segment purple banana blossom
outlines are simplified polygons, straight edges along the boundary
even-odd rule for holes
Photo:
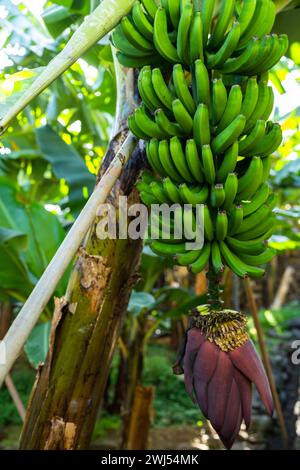
[[[205,318],[206,328],[192,327],[187,334],[187,341],[183,360],[184,378],[187,391],[197,402],[205,417],[210,421],[226,448],[230,449],[239,431],[243,420],[248,428],[251,418],[252,392],[252,382],[255,384],[262,400],[269,414],[272,415],[273,409],[272,398],[268,381],[261,361],[252,342],[239,323],[239,318],[228,321],[228,314],[224,322],[219,312],[214,317],[214,329],[207,328],[207,322]],[[215,333],[217,331],[215,318],[218,318],[218,326],[222,334]],[[234,341],[235,336],[240,340]],[[233,313],[242,315],[231,311],[231,318]],[[212,336],[211,331],[215,332]]]

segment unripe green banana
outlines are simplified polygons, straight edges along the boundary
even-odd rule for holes
[[[153,26],[147,17],[141,5],[138,1],[136,1],[133,7],[132,11],[132,15],[133,21],[137,29],[144,37],[150,41],[152,41],[153,37]]]
[[[223,115],[226,107],[227,101],[227,91],[222,79],[216,79],[213,81],[212,100],[212,122],[213,126],[216,126],[219,122]]]
[[[181,61],[178,55],[177,50],[172,43],[168,35],[167,22],[167,17],[165,9],[161,7],[159,7],[156,12],[154,22],[154,44],[156,49],[163,58],[167,61],[173,63],[177,63]]]
[[[175,99],[172,103],[172,108],[174,116],[178,124],[182,130],[186,135],[188,135],[192,132],[193,126],[193,120],[192,118],[182,103],[179,99]]]
[[[172,76],[175,89],[177,96],[192,117],[194,115],[196,107],[192,96],[190,93],[188,85],[185,76],[184,71],[180,63],[173,66],[173,72]]]
[[[167,177],[163,180],[163,184],[164,190],[168,197],[173,203],[177,203],[180,204],[183,202],[181,197],[180,194],[178,187],[175,183],[173,183],[171,179]]]
[[[218,134],[228,127],[233,121],[240,113],[242,104],[242,94],[241,89],[239,85],[232,86],[230,91],[225,109],[221,119],[217,127],[217,134]]]
[[[216,222],[216,239],[219,241],[223,241],[226,237],[228,233],[228,219],[226,211],[220,211],[217,213]]]
[[[181,199],[187,204],[191,204],[191,205],[195,206],[198,204],[202,204],[206,202],[208,198],[209,191],[207,186],[199,187],[201,186],[190,186],[184,183],[179,186],[179,191]]]
[[[216,274],[219,274],[223,272],[225,268],[225,267],[222,261],[221,254],[219,246],[219,244],[217,241],[213,241],[211,245],[211,261],[213,269]]]
[[[242,133],[245,126],[246,120],[244,116],[240,114],[232,121],[230,125],[215,137],[212,142],[212,150],[214,154],[218,155],[222,153],[228,149],[238,138]]]
[[[220,242],[220,247],[221,253],[224,258],[226,263],[237,276],[244,278],[249,276],[254,277],[260,277],[264,275],[265,270],[255,267],[251,266],[243,262],[238,256],[234,254],[224,242]]]
[[[212,241],[214,238],[214,228],[211,216],[210,211],[207,205],[205,205],[204,208],[203,212],[204,220],[204,234],[206,239],[210,241]]]
[[[188,182],[191,183],[195,182],[195,181],[192,175],[189,170],[186,160],[181,141],[178,137],[174,137],[170,139],[170,152],[173,163],[178,172],[183,180]]]
[[[241,205],[236,205],[236,206],[232,208],[229,215],[228,232],[230,235],[234,235],[239,229],[243,221],[243,206]]]
[[[226,32],[233,15],[235,4],[235,0],[222,0],[219,14],[213,30],[209,42],[209,46],[210,50],[216,50],[221,46]]]
[[[246,217],[251,214],[253,213],[261,207],[267,200],[270,192],[270,188],[268,184],[267,183],[263,183],[253,196],[252,200],[248,203],[244,203],[243,208],[244,206],[244,217]]]
[[[223,184],[217,184],[211,187],[211,194],[210,201],[212,206],[218,208],[220,208],[223,204],[225,200],[225,193],[224,189]]]
[[[177,52],[181,62],[188,66],[189,63],[189,44],[188,46],[189,34],[193,16],[193,4],[188,2],[183,5],[181,12],[178,28],[177,35]]]
[[[207,105],[201,103],[198,106],[194,117],[193,126],[193,136],[198,148],[198,152],[200,152],[202,147],[210,144],[211,137],[210,130],[209,113]]]
[[[200,253],[199,257],[190,265],[190,269],[192,273],[197,274],[204,270],[204,269],[208,262],[210,257],[211,248],[211,244],[208,242],[206,242],[203,248]]]
[[[235,170],[237,162],[238,155],[239,145],[237,141],[235,141],[226,151],[219,167],[217,171],[217,181],[220,182],[225,182],[225,181],[227,177],[228,173],[232,173]]]
[[[208,183],[213,184],[215,181],[216,173],[215,169],[215,165],[213,155],[211,149],[209,145],[203,145],[202,150],[202,162],[204,174],[206,179]]]
[[[256,239],[252,240],[242,241],[232,237],[227,237],[226,240],[227,243],[231,249],[233,251],[237,254],[241,254],[256,255],[263,253],[266,247],[266,242],[259,239],[257,241]]]
[[[175,97],[171,93],[167,85],[160,69],[156,68],[152,70],[152,82],[154,90],[157,96],[166,108],[172,111],[172,103]]]
[[[194,139],[189,139],[186,143],[186,147],[185,151],[186,159],[189,169],[196,181],[202,183],[204,180],[203,170],[201,166],[201,163],[197,149],[196,143],[195,143]]]
[[[190,36],[189,57],[189,61],[192,65],[197,59],[204,60],[203,47],[203,26],[201,14],[200,12],[195,12],[192,21],[190,31]]]
[[[238,189],[238,179],[236,174],[234,173],[229,173],[226,179],[224,187],[225,196],[225,200],[223,206],[226,211],[230,211],[233,205],[233,203],[236,197]]]

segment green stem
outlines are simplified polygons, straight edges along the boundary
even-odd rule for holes
[[[76,31],[64,48],[45,68],[28,89],[0,120],[0,131],[2,134],[11,121],[37,96],[74,63],[91,47],[115,27],[124,15],[129,13],[135,0],[103,0],[100,4],[84,21]]]
[[[206,275],[208,283],[208,302],[214,310],[218,310],[222,308],[223,301],[221,297],[222,291],[220,287],[220,284],[221,280],[219,275],[215,273],[211,267],[210,267]]]

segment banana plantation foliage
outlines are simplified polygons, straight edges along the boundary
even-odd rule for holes
[[[299,30],[300,2],[296,0],[80,0],[46,1],[4,0],[0,6],[0,132],[0,340],[0,380],[5,380],[0,393],[0,448],[43,450],[73,450],[77,449],[132,450],[299,449],[299,377],[300,324],[299,283],[300,91],[299,87],[300,41]]]

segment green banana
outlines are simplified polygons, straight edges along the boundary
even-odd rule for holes
[[[171,111],[172,111],[172,103],[175,97],[171,93],[167,85],[160,69],[156,68],[152,70],[152,82],[154,90],[158,98],[165,107]]]
[[[160,202],[158,203],[165,204],[163,203],[169,204],[170,201],[165,191],[164,190],[162,183],[161,183],[157,181],[153,181],[150,185],[150,189],[155,198]]]
[[[241,38],[239,45],[240,48],[244,47],[253,37],[261,37],[270,32],[272,28],[275,18],[275,12],[272,6],[274,6],[273,2],[268,0],[256,0],[256,8],[254,14],[250,23]]]
[[[180,17],[177,34],[177,52],[179,57],[182,62],[187,65],[189,64],[189,44],[188,46],[189,34],[193,16],[193,4],[188,2],[183,5]]]
[[[234,22],[231,29],[227,35],[223,44],[217,52],[212,54],[207,53],[207,64],[210,69],[217,69],[221,67],[232,54],[235,50],[240,38],[240,25],[238,22]]]
[[[213,184],[215,181],[216,173],[214,160],[210,145],[207,144],[202,147],[202,162],[204,174],[206,179],[208,183]]]
[[[238,192],[237,199],[240,201],[245,200],[249,200],[257,190],[262,183],[263,168],[261,159],[258,157],[253,157],[247,170],[243,176],[239,178],[238,185]]]
[[[234,173],[229,173],[226,179],[224,187],[225,198],[223,206],[226,211],[230,211],[233,205],[233,203],[237,194],[238,186],[238,179],[236,174]]]
[[[175,29],[178,29],[178,27],[180,16],[180,0],[168,0],[168,7],[170,19],[172,24]]]
[[[209,113],[207,105],[203,104],[199,104],[196,111],[194,118],[193,125],[193,136],[197,146],[199,153],[204,145],[209,145],[211,138],[210,130]]]
[[[243,131],[246,122],[246,118],[240,114],[232,121],[230,125],[213,139],[212,144],[212,150],[214,154],[219,155],[225,151],[236,141]]]
[[[271,193],[268,198],[266,202],[267,206],[271,209],[270,210],[276,209],[275,208],[278,204],[278,194],[274,193]]]
[[[246,217],[258,210],[267,200],[269,196],[270,192],[270,188],[268,184],[267,183],[263,183],[254,195],[251,201],[247,203],[244,203],[243,208],[244,206],[244,217]]]
[[[151,194],[143,191],[140,192],[140,197],[142,201],[145,205],[150,206],[153,204],[157,204],[158,202],[156,198]]]
[[[271,248],[266,248],[265,251],[258,255],[241,254],[239,255],[241,259],[241,260],[250,265],[254,266],[258,266],[263,265],[269,262],[273,259],[276,254],[276,251]]]
[[[249,43],[247,47],[239,56],[232,58],[227,59],[225,63],[220,69],[221,73],[227,74],[238,73],[243,74],[244,69],[248,68],[254,64],[257,56],[259,52],[259,42],[258,38],[253,38]]]
[[[256,107],[255,107],[253,112],[247,120],[247,122],[244,130],[247,134],[255,125],[257,120],[266,120],[264,114],[268,105],[270,97],[269,87],[263,82],[260,82],[258,86],[258,98]]]
[[[239,233],[247,232],[252,229],[254,228],[263,221],[270,215],[270,208],[265,204],[264,204],[256,211],[250,215],[245,218],[244,219],[241,225],[237,231],[236,230],[236,234],[241,234]]]
[[[174,256],[178,254],[179,253],[185,253],[186,249],[185,247],[185,243],[169,243],[161,241],[155,240],[151,242],[151,249],[158,255],[167,257],[168,256]]]
[[[158,151],[159,157],[161,164],[164,169],[165,175],[168,175],[172,180],[176,182],[180,182],[182,181],[182,177],[181,176],[177,171],[170,154],[169,144],[167,140],[162,140],[159,142]]]
[[[142,35],[143,36],[150,41],[154,40],[153,39],[153,26],[149,20],[148,19],[139,1],[135,1],[132,11],[132,18],[135,25],[137,29]]]
[[[128,126],[130,130],[134,135],[140,139],[144,140],[148,140],[149,136],[145,133],[137,126],[134,115],[132,115],[128,117]]]
[[[172,108],[174,116],[178,124],[178,125],[186,135],[188,135],[192,132],[193,128],[193,120],[192,118],[182,103],[179,99],[175,99],[172,103]]]
[[[225,193],[224,189],[223,184],[217,184],[211,187],[211,196],[210,201],[211,199],[211,204],[213,207],[220,208],[223,204],[225,200]]]
[[[148,140],[152,137],[160,139],[167,137],[167,133],[165,131],[161,130],[157,123],[151,119],[151,117],[147,114],[146,109],[144,105],[142,105],[142,106],[136,109],[134,114],[135,118],[135,122],[138,127],[144,134],[148,136]]]
[[[226,211],[220,211],[217,213],[216,222],[216,238],[218,241],[222,241],[226,238],[228,231],[228,219]]]
[[[146,148],[146,154],[149,162],[151,166],[155,169],[157,173],[164,176],[168,174],[165,170],[161,163],[159,155],[159,145],[158,140],[153,138],[147,143]]]
[[[204,60],[203,47],[203,27],[201,13],[199,12],[195,12],[192,21],[190,31],[189,59],[189,63],[194,63],[197,59]]]
[[[201,11],[203,26],[203,42],[204,46],[206,46],[208,41],[208,38],[211,28],[215,3],[215,0],[202,0],[201,3]]]
[[[156,94],[152,84],[152,74],[150,66],[145,66],[141,71],[138,78],[138,87],[139,93],[143,101],[146,105],[150,111],[154,112],[157,109],[163,107],[163,104],[159,99]]]
[[[278,148],[282,141],[282,132],[281,127],[279,124],[275,123],[272,128],[270,132],[267,134],[261,139],[257,143],[253,148],[253,153],[256,155],[266,156],[270,154],[271,154]]]
[[[153,43],[149,41],[141,34],[137,30],[127,17],[123,17],[121,21],[121,23],[122,31],[127,40],[136,48],[144,52],[150,53],[154,51]]]
[[[229,221],[228,219],[229,225],[228,232],[230,235],[235,234],[240,227],[243,221],[243,206],[241,205],[237,205],[231,209],[229,216]]]
[[[188,251],[185,253],[177,256],[177,263],[181,266],[188,266],[195,262],[198,259],[201,252],[201,250],[190,250],[192,251]]]
[[[225,242],[220,242],[220,247],[221,253],[227,264],[234,273],[238,276],[242,278],[248,277],[249,274],[252,277],[260,277],[264,275],[265,271],[259,268],[251,266],[245,263],[236,255],[229,249]]]
[[[263,253],[266,247],[266,243],[264,241],[260,240],[252,240],[242,241],[232,237],[227,237],[226,242],[229,246],[236,254],[240,254],[257,255]]]
[[[260,237],[271,230],[274,227],[275,223],[275,218],[273,214],[271,213],[265,220],[261,221],[261,223],[248,231],[236,234],[236,238],[240,240],[249,240],[254,239]]]
[[[180,204],[183,202],[177,185],[174,183],[172,181],[169,177],[163,179],[163,187],[165,192],[170,200],[174,203]]]
[[[256,0],[244,0],[242,8],[240,13],[238,17],[238,20],[240,24],[240,36],[242,37],[245,32],[249,26],[251,22],[255,12],[256,4]]]
[[[207,205],[205,205],[203,210],[204,224],[204,231],[205,239],[212,241],[214,238],[214,228],[211,216],[209,209]]]
[[[228,173],[232,173],[235,170],[237,162],[238,155],[239,145],[237,141],[235,141],[226,151],[224,155],[223,159],[217,171],[217,181],[220,182],[225,182],[225,181],[227,177]]]
[[[173,45],[168,35],[167,22],[167,18],[165,8],[159,7],[156,12],[155,16],[154,25],[154,44],[156,49],[163,58],[169,62],[176,63],[180,62],[180,59],[178,55],[177,50]]]
[[[258,155],[260,154],[256,152],[252,152],[252,151],[262,139],[265,133],[266,123],[264,120],[257,120],[255,125],[251,131],[244,139],[239,141],[239,155],[241,156],[245,156],[253,154]]]
[[[174,137],[170,139],[170,152],[173,163],[179,174],[181,175],[182,179],[190,183],[192,183],[195,181],[189,170],[186,160],[184,152],[182,146],[181,140],[176,137]]]
[[[207,186],[200,187],[198,186],[193,187],[188,185],[184,183],[179,186],[179,191],[181,199],[187,204],[191,204],[191,205],[195,206],[198,204],[202,204],[206,202],[208,197],[209,190],[208,190]]]
[[[214,79],[213,83],[212,92],[212,122],[213,126],[216,126],[219,122],[223,115],[226,107],[227,101],[227,91],[222,79]]]
[[[167,137],[178,136],[182,136],[185,134],[177,123],[171,122],[162,109],[158,109],[155,113],[155,120],[163,134]]]
[[[225,267],[222,261],[220,250],[218,242],[214,241],[211,246],[211,262],[214,272],[217,274],[224,272]]]
[[[262,159],[263,168],[263,171],[262,182],[265,182],[268,178],[269,176],[272,163],[272,158],[273,157],[269,156]]]
[[[153,54],[143,56],[135,57],[118,51],[116,54],[119,63],[125,67],[130,68],[137,68],[137,69],[141,68],[146,65],[157,65],[161,63],[162,62],[161,57],[159,54]]]
[[[238,84],[231,87],[231,88],[223,115],[217,127],[217,134],[218,134],[228,127],[232,122],[240,113],[242,104],[242,100],[243,96],[242,95],[241,88]]]
[[[258,101],[258,86],[256,78],[250,78],[247,83],[247,85],[241,108],[241,112],[245,117],[247,121],[254,111],[255,108]]]
[[[191,263],[190,268],[191,272],[195,274],[197,274],[204,270],[204,269],[208,262],[210,257],[211,248],[211,244],[206,242],[203,248],[200,253],[199,257],[197,258],[195,262]]]
[[[181,64],[176,64],[173,68],[173,72],[172,76],[175,89],[177,96],[182,103],[185,107],[191,116],[193,116],[195,112],[195,104],[192,96],[190,92],[188,87],[183,69]]]
[[[222,0],[219,14],[215,25],[209,40],[209,49],[214,50],[218,49],[222,45],[223,39],[228,27],[233,15],[235,4],[235,0]]]
[[[198,153],[196,144],[194,140],[192,139],[188,139],[186,143],[185,154],[187,163],[191,174],[192,174],[196,181],[202,183],[204,179],[203,175],[203,171]]]
[[[130,43],[123,33],[122,26],[119,24],[113,31],[111,36],[111,40],[114,46],[121,52],[133,58],[141,59],[149,56],[149,52],[142,52],[141,50]]]
[[[209,77],[207,69],[202,60],[198,59],[195,63],[195,71],[193,75],[194,83],[194,98],[197,104],[203,103],[204,104],[209,105],[210,99],[210,84]]]
[[[142,3],[145,9],[150,16],[152,20],[154,20],[156,12],[158,7],[155,1],[156,0],[141,0]]]

